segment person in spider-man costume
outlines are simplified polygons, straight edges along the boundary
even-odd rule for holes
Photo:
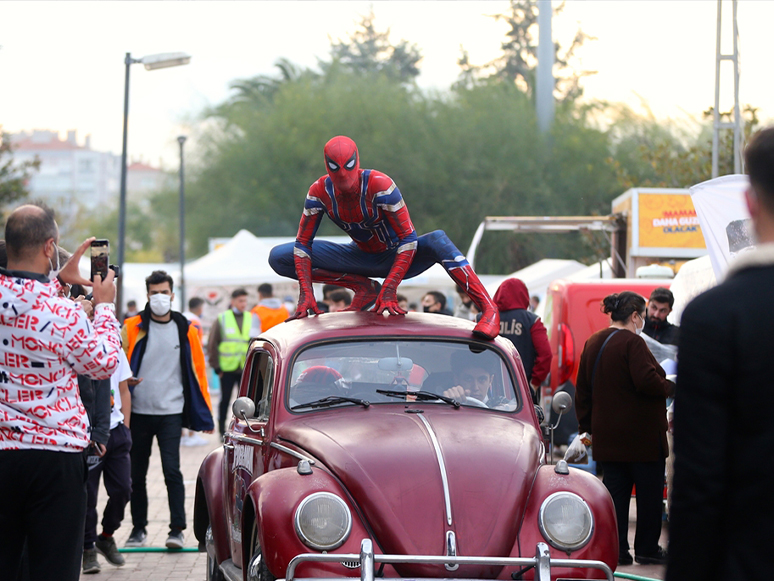
[[[360,169],[359,154],[354,140],[344,136],[336,136],[325,145],[324,156],[327,173],[312,184],[307,195],[295,243],[282,244],[272,249],[269,259],[270,265],[278,274],[299,280],[300,292],[298,306],[293,319],[321,313],[314,298],[312,282],[334,284],[351,289],[356,294],[348,310],[364,310],[373,305],[377,314],[405,315],[397,300],[397,288],[402,280],[419,275],[435,263],[440,263],[459,286],[463,288],[480,309],[482,315],[474,330],[475,334],[490,339],[499,334],[499,316],[497,308],[469,263],[444,232],[439,230],[418,237],[399,189],[390,177],[376,170]],[[344,245],[320,240],[312,243],[324,214],[352,238],[352,242]],[[371,276],[385,278],[381,287]]]

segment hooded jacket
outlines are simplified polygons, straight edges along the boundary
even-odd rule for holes
[[[287,320],[290,315],[280,298],[270,297],[261,300],[251,311],[260,320],[260,326],[258,330],[254,329],[252,334],[256,335],[266,331],[272,327]]]
[[[180,341],[180,362],[182,374],[184,399],[183,420],[183,427],[198,431],[206,431],[214,429],[204,358],[198,331],[181,313],[172,310],[171,317],[177,327]],[[126,320],[122,332],[123,345],[133,373],[137,377],[147,345],[147,336],[151,314],[149,303],[140,314]]]
[[[108,379],[118,366],[119,327],[111,304],[100,304],[95,307],[93,324],[80,306],[70,300],[58,297],[59,283],[39,274],[19,271],[10,271],[0,268],[0,403],[0,449],[29,449],[74,452],[82,451],[89,443],[88,419],[78,389],[77,374],[84,374],[96,379]]]
[[[546,329],[538,316],[527,310],[529,303],[529,295],[525,284],[518,278],[507,278],[500,286],[493,297],[500,314],[500,335],[509,339],[519,351],[527,378],[531,385],[541,385],[550,370],[552,355]]]

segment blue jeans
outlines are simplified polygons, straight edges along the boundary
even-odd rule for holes
[[[185,500],[185,489],[182,474],[180,470],[180,444],[182,428],[182,414],[162,415],[131,414],[131,424],[132,446],[131,453],[131,476],[132,482],[131,511],[134,528],[147,528],[148,499],[146,481],[154,435],[158,443],[170,510],[170,528],[186,529]]]

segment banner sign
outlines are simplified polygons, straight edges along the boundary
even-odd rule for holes
[[[674,248],[701,249],[705,248],[705,243],[700,222],[689,194],[667,193],[638,193],[638,212],[639,248]]]

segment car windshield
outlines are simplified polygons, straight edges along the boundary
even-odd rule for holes
[[[459,407],[463,406],[510,412],[520,408],[519,390],[515,389],[508,366],[498,352],[479,343],[469,344],[461,342],[418,340],[369,340],[319,344],[306,349],[296,357],[293,365],[287,397],[287,406],[293,411],[302,413],[342,406],[368,406],[373,404],[414,402],[424,404]]]

